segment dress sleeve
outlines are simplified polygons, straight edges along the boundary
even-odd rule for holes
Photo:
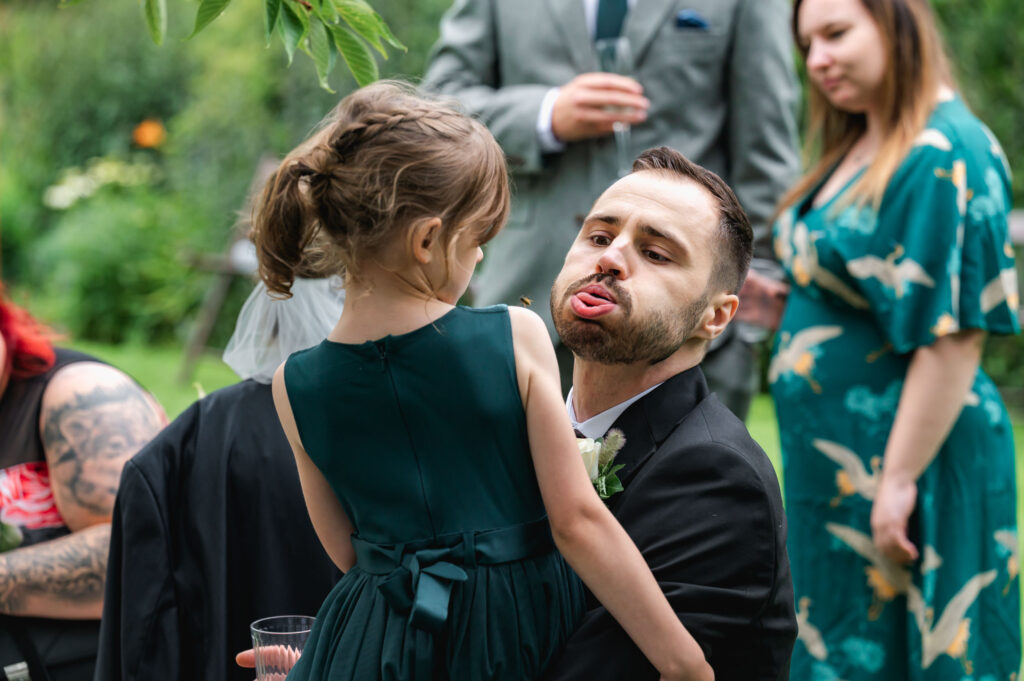
[[[974,328],[996,333],[1016,333],[1019,329],[1017,319],[1017,283],[1007,223],[1009,192],[1007,175],[990,151],[969,148],[937,129],[927,129],[893,177],[879,208],[876,230],[868,242],[867,253],[846,263],[850,275],[857,279],[879,325],[897,353],[906,353],[962,329]]]

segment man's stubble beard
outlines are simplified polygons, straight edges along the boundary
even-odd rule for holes
[[[556,297],[557,280],[551,292],[551,312],[554,325],[562,343],[580,359],[601,364],[630,364],[640,362],[656,364],[670,357],[688,341],[699,324],[701,315],[708,305],[709,297],[706,290],[698,300],[681,309],[665,314],[654,311],[641,318],[634,316],[633,302],[628,292],[620,287],[613,275],[597,273],[567,285],[561,295]],[[601,283],[614,295],[622,316],[609,324],[607,320],[583,320],[573,312],[568,302],[572,294],[590,283]]]

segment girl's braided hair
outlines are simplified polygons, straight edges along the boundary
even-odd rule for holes
[[[394,82],[383,82],[358,90],[343,99],[313,136],[289,154],[269,180],[255,208],[253,236],[260,257],[260,275],[271,292],[287,297],[295,277],[320,277],[339,274],[358,279],[360,264],[394,242],[414,220],[439,216],[442,222],[441,238],[448,252],[460,232],[474,229],[481,244],[494,236],[507,219],[509,194],[505,157],[496,141],[482,124],[446,105],[423,96],[410,86]]]

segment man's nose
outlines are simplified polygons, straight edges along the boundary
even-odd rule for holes
[[[622,279],[626,277],[628,273],[628,269],[627,256],[624,249],[625,245],[616,240],[603,250],[597,263],[597,272],[604,274],[609,274],[613,276],[617,279]]]

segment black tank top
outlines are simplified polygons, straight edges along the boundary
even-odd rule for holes
[[[6,524],[15,526],[22,536],[15,546],[8,545],[15,541],[9,531],[0,536],[0,551],[51,539],[67,533],[67,529],[54,503],[40,430],[40,419],[43,393],[57,371],[71,364],[85,361],[98,362],[95,358],[80,352],[57,348],[55,365],[44,373],[27,379],[11,378],[0,399],[0,520]]]

